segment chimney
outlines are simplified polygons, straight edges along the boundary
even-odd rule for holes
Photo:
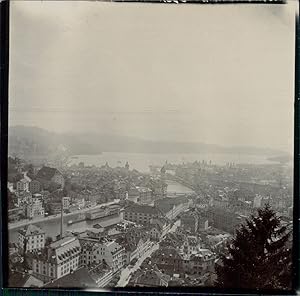
[[[60,237],[62,240],[63,236],[63,196],[61,199],[61,217],[60,232]]]

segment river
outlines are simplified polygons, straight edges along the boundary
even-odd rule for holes
[[[72,220],[76,220],[80,214],[76,213],[77,214],[71,215],[71,214],[66,217],[64,217],[63,222],[63,227],[64,231],[77,229],[82,228],[91,228],[93,225],[110,218],[102,218],[90,221],[88,220],[83,221],[69,225],[68,226],[68,221]],[[60,218],[56,219],[42,222],[34,223],[46,232],[46,236],[56,237],[60,232]],[[168,179],[167,183],[168,185],[167,192],[172,194],[177,193],[190,193],[194,192],[190,189],[174,181],[169,181]],[[21,228],[16,228],[12,230],[9,230],[9,242],[17,242],[18,230],[23,227],[19,227]]]

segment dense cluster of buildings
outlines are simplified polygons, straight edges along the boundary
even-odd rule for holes
[[[42,218],[48,214],[46,214],[47,202],[50,194],[49,190],[52,186],[56,190],[62,190],[64,187],[64,177],[59,170],[44,166],[38,170],[36,174],[29,176],[27,171],[19,172],[21,179],[13,183],[9,182],[8,187],[9,195],[9,211],[8,213],[9,221],[16,221],[24,219],[33,219]],[[55,208],[55,200],[52,198],[50,205]],[[60,212],[61,204],[60,200],[57,211]]]
[[[130,170],[128,162],[124,167],[111,168],[108,164],[101,167],[86,167],[83,163],[59,170],[46,166],[36,168],[18,164],[15,169],[17,176],[12,176],[8,183],[9,203],[9,218],[12,223],[29,219],[33,223],[18,229],[17,241],[9,244],[10,286],[35,287],[67,287],[92,288],[122,285],[140,287],[213,285],[215,280],[215,266],[220,263],[220,258],[238,226],[257,209],[268,203],[288,219],[291,219],[291,184],[283,177],[284,173],[276,175],[277,167],[227,165],[218,167],[210,162],[197,162],[188,164],[176,165],[167,164],[159,170],[152,169],[152,174],[142,174],[134,170]],[[59,236],[52,236],[39,227],[34,225],[35,220],[55,215],[64,215],[83,210],[86,212],[79,219],[89,221],[84,228],[63,229],[62,218]],[[179,182],[192,189],[192,193],[167,193],[167,179]],[[259,181],[264,173],[264,182]],[[77,223],[71,220],[67,223]]]

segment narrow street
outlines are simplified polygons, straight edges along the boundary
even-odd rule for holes
[[[138,260],[134,266],[130,268],[128,266],[122,270],[121,275],[120,273],[120,278],[116,286],[119,287],[124,287],[128,284],[133,273],[137,271],[140,267],[143,262],[146,258],[151,256],[152,253],[159,249],[159,244],[164,238],[167,233],[174,233],[179,225],[180,225],[180,220],[177,220],[165,235],[157,242],[152,245],[149,250],[144,253]]]

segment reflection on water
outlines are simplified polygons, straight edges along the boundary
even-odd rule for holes
[[[102,221],[108,220],[109,219],[113,216],[109,217],[92,220],[89,220],[83,221],[69,225],[68,226],[68,221],[73,220],[73,221],[77,219],[78,218],[80,214],[76,214],[74,215],[69,215],[68,217],[64,217],[63,222],[63,227],[64,231],[73,230],[81,228],[90,228],[94,225]],[[36,225],[45,231],[46,235],[46,236],[50,236],[54,239],[60,232],[60,218],[57,219],[34,224]],[[14,230],[9,231],[9,241],[12,242],[17,242],[18,229],[14,229]]]
[[[192,193],[195,192],[191,189],[178,183],[174,181],[167,180],[166,182],[168,185],[167,192],[170,193]]]
[[[110,219],[112,217],[101,218],[93,220],[89,220],[83,221],[69,225],[68,226],[68,221],[73,220],[73,221],[79,218],[80,214],[71,215],[64,217],[63,221],[63,225],[64,231],[77,229],[82,228],[89,228],[98,223],[102,221]],[[44,230],[47,236],[56,237],[60,232],[60,216],[56,220],[52,220],[39,223],[35,224]],[[168,193],[190,193],[194,191],[174,181],[167,180],[168,188]],[[9,231],[9,241],[13,242],[17,242],[18,228],[13,230]]]

